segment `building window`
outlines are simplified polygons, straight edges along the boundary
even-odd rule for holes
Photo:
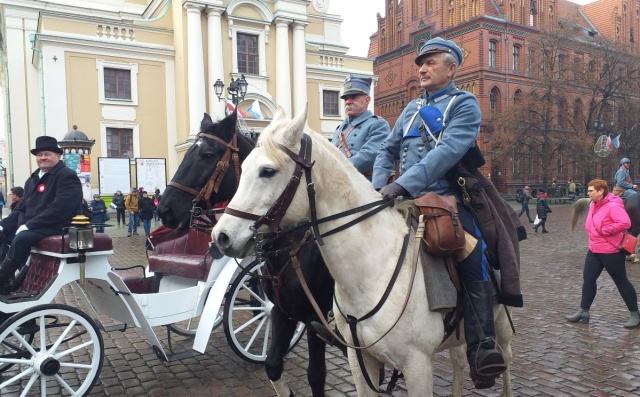
[[[520,69],[519,65],[520,61],[520,51],[521,47],[518,45],[514,45],[513,48],[513,71],[518,72]]]
[[[534,49],[528,49],[527,62],[527,73],[529,74],[533,74],[534,70],[533,65],[534,65],[535,55]]]
[[[497,42],[493,40],[489,42],[489,67],[494,68],[496,68],[497,50]]]
[[[573,80],[575,81],[579,81],[581,80],[582,70],[582,59],[578,57],[574,58],[573,69]]]
[[[126,128],[111,128],[107,127],[106,129],[107,157],[116,158],[130,158],[134,157],[133,153],[133,130]]]
[[[522,100],[522,91],[519,89],[515,91],[513,101],[514,104],[519,104]]]
[[[259,74],[259,59],[258,40],[258,36],[253,34],[237,33],[237,57],[238,71],[239,73],[254,74]]]
[[[564,55],[558,55],[558,74],[559,78],[564,78],[565,74],[566,66],[566,56]]]
[[[138,104],[137,80],[138,68],[137,64],[106,61],[101,59],[96,59],[96,66],[98,77],[99,103],[106,104],[124,105],[129,106]]]
[[[490,110],[490,119],[493,120],[496,118],[497,114],[499,111],[499,95],[500,95],[499,91],[497,87],[494,87],[490,92],[489,100]]]
[[[113,100],[131,100],[131,71],[129,70],[112,68],[104,68],[104,94],[106,99]]]
[[[329,90],[323,90],[323,116],[334,117],[340,117],[339,106],[339,91]]]

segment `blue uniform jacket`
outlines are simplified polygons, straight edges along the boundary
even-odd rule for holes
[[[628,169],[627,169],[623,166],[621,166],[618,170],[615,175],[616,185],[622,187],[626,189],[632,189],[633,187],[632,183],[627,182],[626,179],[631,179],[630,174]]]
[[[343,121],[336,129],[333,135],[332,142],[337,148],[341,142],[339,135],[341,131],[346,137],[346,142],[352,156],[349,159],[360,173],[366,174],[372,171],[376,156],[381,145],[390,132],[390,127],[387,121],[374,115],[371,111],[367,110],[349,122],[348,118]],[[344,148],[340,148],[343,154],[347,155]],[[355,128],[349,133],[352,127]]]
[[[430,95],[426,92],[423,98],[411,101],[399,117],[393,129],[380,148],[374,165],[372,182],[375,189],[383,188],[394,169],[394,162],[399,159],[399,176],[395,181],[414,197],[420,196],[430,191],[443,195],[452,195],[456,193],[445,178],[446,173],[455,166],[475,143],[482,117],[477,99],[473,94],[458,90],[453,82],[442,90]],[[429,147],[426,148],[421,136],[405,136],[408,131],[422,123],[420,116],[415,117],[411,125],[411,120],[421,106],[428,105],[436,107],[444,114],[448,104],[455,97],[454,101],[446,114],[446,125],[442,134],[433,134],[440,139],[438,146],[429,136]]]

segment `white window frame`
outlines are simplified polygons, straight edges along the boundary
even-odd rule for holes
[[[497,68],[497,41],[493,40],[489,40],[489,56],[488,61],[489,65],[487,65],[491,68]]]
[[[138,64],[132,63],[125,63],[108,61],[101,59],[96,59],[96,67],[98,74],[98,79],[99,103],[104,104],[113,105],[136,106],[138,105],[138,92],[137,88],[138,84],[137,78],[138,74]],[[131,100],[118,100],[110,99],[105,97],[104,76],[104,68],[109,68],[125,70],[129,70],[131,75]]]
[[[129,159],[135,164],[135,158],[141,157],[140,150],[140,141],[139,124],[135,123],[122,122],[114,121],[101,121],[100,124],[100,128],[101,148],[100,152],[102,157],[108,157],[107,143],[106,134],[108,128],[132,129],[133,156]]]
[[[338,85],[338,86],[327,85],[319,84],[319,112],[321,119],[337,120],[341,120],[345,118],[344,111],[344,106],[340,106],[342,87]],[[330,91],[338,93],[338,116],[325,116],[324,109],[324,99],[323,95],[325,91]]]
[[[259,75],[256,75],[267,78],[266,63],[266,44],[268,40],[269,25],[268,27],[265,23],[265,27],[261,29],[248,26],[238,26],[230,19],[229,35],[232,41],[232,50],[233,74],[239,74],[238,65],[238,55],[237,46],[238,42],[237,37],[237,33],[256,35],[258,36]],[[245,74],[248,76],[256,76],[252,74]]]

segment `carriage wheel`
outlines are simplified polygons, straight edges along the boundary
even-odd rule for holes
[[[4,350],[14,354],[0,354],[0,366],[11,364],[16,367],[0,379],[0,390],[12,386],[20,386],[22,395],[46,396],[63,394],[73,396],[87,396],[94,385],[101,370],[104,356],[103,340],[98,328],[91,318],[80,310],[66,305],[54,304],[46,304],[33,307],[16,314],[0,325],[0,345]],[[24,336],[32,335],[31,341]]]
[[[2,373],[14,366],[14,363],[2,363],[3,358],[21,358],[24,344],[17,337],[11,336],[12,337],[0,343],[0,373]],[[31,344],[35,336],[35,332],[32,327],[33,321],[22,326],[18,331],[18,332],[26,342],[26,344]]]
[[[224,314],[224,329],[229,345],[236,354],[248,362],[259,364],[263,363],[266,359],[271,336],[271,311],[274,305],[265,295],[259,280],[250,275],[254,272],[262,276],[264,262],[254,261],[245,268],[235,279],[225,299]],[[305,331],[304,323],[298,323],[289,347],[289,351],[299,342]]]

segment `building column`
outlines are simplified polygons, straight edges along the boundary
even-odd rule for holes
[[[222,47],[222,34],[221,15],[224,9],[212,8],[208,7],[206,11],[207,15],[208,29],[208,85],[209,113],[213,119],[221,119],[225,117],[225,106],[224,102],[218,99],[215,93],[213,86],[217,79],[224,80],[223,56],[221,56],[220,50]]]
[[[184,7],[187,13],[187,35],[188,79],[189,117],[190,134],[189,139],[194,139],[199,130],[201,120],[206,110],[205,81],[203,51],[201,19],[201,11],[205,8],[201,4],[185,3]]]
[[[305,28],[306,24],[298,22],[293,22],[293,83],[294,93],[293,116],[294,116],[301,112],[306,105],[308,100],[307,91],[306,58],[306,47]]]
[[[289,57],[289,42],[288,37],[289,33],[288,29],[289,21],[277,18],[276,23],[276,103],[284,109],[287,117],[291,117],[291,79]]]

